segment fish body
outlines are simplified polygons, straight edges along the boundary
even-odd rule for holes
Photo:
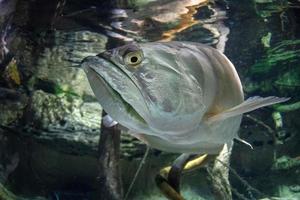
[[[102,53],[96,56],[88,57],[83,60],[82,66],[86,73],[92,89],[103,108],[113,119],[128,129],[131,134],[153,147],[164,151],[184,153],[207,153],[214,154],[219,152],[225,143],[230,143],[234,138],[238,138],[237,134],[242,118],[242,114],[264,106],[286,101],[288,98],[269,97],[265,98],[255,97],[244,101],[244,96],[240,79],[233,65],[224,54],[213,48],[202,44],[189,42],[176,42],[157,42],[125,45]]]

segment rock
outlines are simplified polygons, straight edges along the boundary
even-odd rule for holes
[[[83,70],[71,67],[78,66],[83,59],[88,56],[98,54],[104,51],[107,41],[107,37],[101,34],[88,31],[66,32],[60,31],[56,31],[45,35],[44,39],[48,44],[44,44],[46,46],[38,59],[37,64],[35,67],[37,69],[35,77],[37,79],[45,80],[49,80],[59,85],[64,86],[73,91],[77,94],[81,96],[85,95],[94,96],[90,88]]]
[[[33,93],[25,112],[23,122],[26,126],[23,128],[24,134],[34,138],[39,142],[46,145],[50,148],[55,148],[56,151],[73,155],[89,155],[96,156],[97,148],[100,134],[102,107],[96,102],[85,102],[79,97],[69,97],[66,95],[58,96],[38,90]],[[121,147],[122,157],[133,158],[139,157],[143,155],[146,146],[138,140],[123,132]]]
[[[20,159],[17,150],[14,146],[14,142],[6,135],[4,135],[0,130],[0,183],[4,183],[6,182],[9,175],[15,170],[18,165]]]
[[[16,2],[16,0],[7,0],[5,1],[1,1],[0,4],[0,17],[7,16],[5,15],[10,15],[13,11],[14,13]],[[1,21],[0,21],[1,24],[3,22]]]
[[[73,154],[85,154],[88,152],[94,154],[98,143],[100,129],[102,108],[97,102],[83,102],[81,98],[75,97],[70,98],[67,96],[63,96],[59,97],[55,95],[43,92],[43,91],[38,90],[33,93],[24,118],[24,122],[26,125],[27,134],[33,134],[35,138],[44,143],[51,145],[61,152],[69,152]]]
[[[0,116],[0,125],[8,125],[13,123],[17,123],[23,114],[23,110],[27,104],[28,97],[20,92],[11,89],[3,88],[0,87],[0,111],[1,109]]]

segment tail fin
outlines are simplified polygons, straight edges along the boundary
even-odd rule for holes
[[[207,123],[212,123],[216,121],[225,120],[225,119],[246,113],[262,107],[268,106],[274,104],[281,103],[289,100],[291,98],[282,98],[273,96],[262,98],[264,97],[255,96],[247,99],[247,100],[240,104],[234,107],[217,114],[207,119]]]

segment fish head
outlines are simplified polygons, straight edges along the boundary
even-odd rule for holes
[[[133,43],[110,50],[104,52],[96,56],[88,57],[83,60],[82,66],[86,73],[93,91],[98,100],[104,109],[111,117],[122,125],[132,130],[155,135],[163,132],[172,134],[181,133],[197,126],[200,122],[203,111],[201,87],[184,66],[183,60],[179,58],[178,49],[162,43],[151,43],[135,44]]]

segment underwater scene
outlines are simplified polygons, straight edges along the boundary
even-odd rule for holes
[[[51,0],[0,0],[0,200],[233,200],[300,200],[300,0],[294,0]]]

